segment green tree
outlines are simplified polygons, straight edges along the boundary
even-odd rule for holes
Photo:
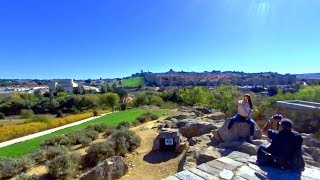
[[[106,93],[101,96],[101,100],[102,104],[103,104],[111,108],[112,108],[113,111],[115,107],[119,104],[120,100],[119,95],[115,93]]]
[[[183,103],[187,104],[188,105],[193,105],[197,104],[202,105],[206,104],[207,99],[206,101],[207,90],[203,87],[197,86],[195,87],[191,87],[184,89],[179,90],[179,97]]]
[[[227,115],[229,116],[235,113],[236,113],[237,106],[236,104],[236,100],[241,97],[240,92],[241,91],[238,91],[236,86],[228,85],[220,85],[218,88],[211,90],[209,95],[208,98],[208,103],[212,108],[217,109],[223,112]]]
[[[21,109],[20,113],[21,117],[26,119],[30,118],[34,116],[34,112],[30,109],[29,110],[27,109]]]

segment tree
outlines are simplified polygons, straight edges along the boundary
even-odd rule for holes
[[[120,100],[119,95],[115,93],[106,93],[101,96],[101,100],[102,104],[103,104],[111,108],[112,108],[113,111],[115,107],[119,104]]]
[[[193,105],[198,104],[202,105],[206,103],[206,97],[205,99],[206,93],[206,89],[203,87],[197,86],[195,87],[191,87],[184,89],[179,90],[179,97],[181,100],[183,102],[188,105]]]
[[[208,97],[208,103],[212,108],[217,109],[223,112],[228,115],[232,115],[232,114],[236,113],[237,106],[235,105],[237,98],[241,97],[240,96],[240,91],[238,91],[236,86],[228,85],[220,85],[219,87],[210,91]]]
[[[279,89],[275,86],[270,86],[269,88],[268,86],[267,92],[268,90],[268,95],[271,96],[275,96],[277,94],[278,90]]]
[[[22,118],[26,118],[24,119],[30,118],[34,116],[34,112],[30,109],[29,110],[25,109],[21,109],[20,114]]]

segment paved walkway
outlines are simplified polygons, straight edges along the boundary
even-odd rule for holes
[[[93,117],[82,120],[72,123],[66,125],[51,129],[47,130],[32,134],[18,138],[3,142],[0,143],[0,148],[8,146],[16,143],[21,142],[35,138],[52,133],[63,129],[71,127],[87,122],[101,117],[105,115],[113,113],[114,112],[110,112],[110,113],[103,114],[99,116],[95,117]]]
[[[275,180],[320,180],[320,169],[316,167],[307,166],[301,174],[287,170],[282,170],[269,167],[260,167],[255,164],[256,156],[250,156],[246,154],[238,152],[233,152],[227,156],[202,164],[194,168],[176,173],[175,175],[168,177],[164,180],[213,180],[217,179],[232,180],[268,180],[266,179]]]

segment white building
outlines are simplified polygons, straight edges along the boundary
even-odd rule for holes
[[[62,90],[69,93],[73,93],[74,92],[74,88],[79,86],[78,85],[78,84],[73,81],[73,79],[63,79],[61,80],[54,80],[49,84],[49,88],[50,92],[57,92],[58,90]]]

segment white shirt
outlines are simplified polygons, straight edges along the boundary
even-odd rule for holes
[[[252,109],[250,108],[250,104],[248,103],[246,103],[241,100],[242,101],[238,101],[238,114],[244,117],[251,117],[252,113]]]

